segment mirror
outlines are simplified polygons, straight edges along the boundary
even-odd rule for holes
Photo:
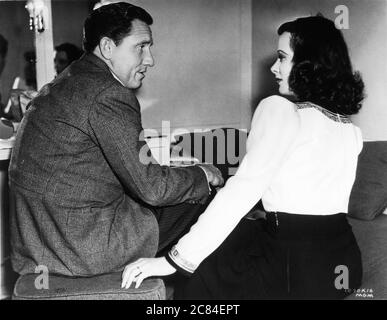
[[[1,112],[10,104],[11,89],[20,89],[27,90],[36,88],[35,65],[35,55],[33,34],[29,28],[29,15],[25,8],[26,2],[22,1],[0,1],[0,33],[5,41],[5,46],[7,50],[4,51],[4,40],[2,45],[0,42],[0,52],[2,53],[3,69],[0,75],[0,100],[2,104]],[[2,130],[0,138],[4,138],[4,130]],[[1,117],[5,114],[0,114]]]

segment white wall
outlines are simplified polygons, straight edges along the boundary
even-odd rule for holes
[[[349,29],[342,31],[347,42],[354,67],[361,72],[366,88],[367,97],[364,102],[363,107],[358,115],[353,116],[353,120],[362,130],[365,139],[374,140],[387,140],[387,44],[386,40],[387,20],[387,0],[379,0],[292,0],[258,1],[254,0],[253,5],[253,99],[256,104],[262,97],[276,92],[277,86],[274,82],[269,69],[274,60],[277,43],[277,29],[281,23],[300,17],[320,12],[330,19],[336,19],[335,7],[339,5],[346,5],[349,10]]]
[[[251,96],[241,84],[247,81],[250,86],[251,78],[245,79],[243,71],[247,65],[250,73],[251,67],[251,49],[244,52],[243,48],[248,47],[251,42],[251,32],[248,19],[251,11],[249,5],[250,1],[240,0],[139,0],[129,2],[138,4],[147,10],[154,18],[153,30],[155,67],[149,69],[142,88],[139,93],[143,117],[143,124],[145,128],[160,128],[162,120],[171,121],[171,128],[212,128],[222,126],[240,127],[245,128],[250,121],[250,105],[248,100]]]

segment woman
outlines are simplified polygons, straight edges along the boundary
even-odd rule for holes
[[[359,74],[353,72],[346,44],[340,31],[336,29],[333,22],[321,16],[300,18],[284,24],[278,30],[278,58],[271,69],[279,85],[279,93],[295,102],[279,96],[272,96],[261,101],[254,115],[247,144],[247,152],[235,176],[231,178],[191,229],[172,249],[166,257],[139,260],[127,266],[124,271],[122,285],[128,287],[133,280],[138,286],[143,279],[150,276],[171,274],[177,270],[190,276],[186,284],[176,291],[176,299],[237,299],[294,298],[327,299],[342,298],[361,285],[362,272],[360,251],[346,216],[351,188],[355,179],[358,155],[362,148],[362,138],[360,130],[350,122],[348,116],[357,113],[361,107],[364,86]],[[244,217],[261,198],[266,212],[266,219],[252,220]],[[347,274],[337,273],[338,270],[348,270]]]

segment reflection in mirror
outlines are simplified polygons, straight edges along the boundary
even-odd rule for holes
[[[29,28],[29,15],[25,7],[26,1],[0,1],[0,34],[7,40],[8,46],[8,50],[2,58],[4,67],[3,71],[0,75],[0,116],[5,116],[4,111],[10,112],[12,103],[11,96],[15,96],[17,90],[35,90],[36,86],[35,56],[34,39],[33,34]],[[13,115],[8,115],[7,118],[13,118]]]
[[[33,5],[40,1],[32,0],[26,1],[0,1],[0,32],[8,48],[8,52],[3,53],[2,44],[0,40],[0,66],[3,70],[0,74],[0,115],[19,122],[25,107],[25,97],[29,97],[45,83],[53,78],[73,61],[79,58],[82,53],[82,28],[85,19],[98,1],[80,0],[42,0],[41,2],[51,9],[51,15],[53,23],[50,31],[50,25],[39,26],[39,21],[44,24],[44,19],[33,19],[35,11]],[[53,41],[42,41],[42,34],[52,33]],[[52,59],[52,63],[47,63],[46,59]],[[46,68],[46,72],[42,71],[42,64]],[[49,12],[41,17],[50,16]],[[21,91],[27,95],[20,95]],[[50,69],[55,66],[55,71]],[[34,39],[36,33],[38,39]],[[46,52],[42,55],[42,50]]]
[[[53,29],[53,37],[54,47],[56,50],[54,59],[56,72],[59,73],[65,69],[71,62],[78,59],[83,52],[82,50],[82,44],[83,24],[85,20],[97,1],[91,1],[85,0],[81,1],[69,0],[54,0],[51,5],[52,9]]]

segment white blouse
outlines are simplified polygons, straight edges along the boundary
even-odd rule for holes
[[[348,118],[339,116],[311,103],[295,104],[280,96],[271,96],[261,101],[253,117],[251,128],[246,147],[247,152],[235,175],[229,179],[224,188],[220,190],[198,221],[170,252],[169,257],[184,270],[191,272],[224,241],[241,220],[261,198],[266,211],[288,212],[294,214],[325,215],[340,213],[347,213],[350,194],[356,175],[357,160],[363,144],[360,129],[352,124]]]

